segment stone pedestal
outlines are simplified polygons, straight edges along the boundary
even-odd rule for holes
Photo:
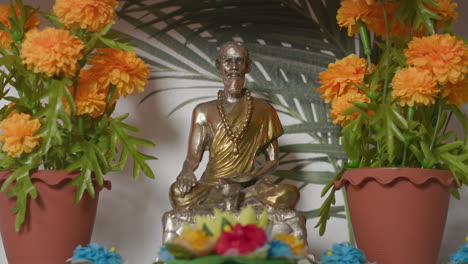
[[[306,223],[304,216],[300,213],[294,210],[288,209],[268,209],[268,215],[271,231],[271,235],[282,233],[292,234],[300,239],[305,243],[307,243],[307,235],[305,223]],[[163,243],[168,242],[182,233],[184,224],[194,225],[194,215],[210,215],[214,216],[213,211],[202,211],[172,210],[167,212],[163,216]],[[231,211],[237,218],[240,212],[241,211]],[[259,217],[263,210],[257,210],[257,214]]]

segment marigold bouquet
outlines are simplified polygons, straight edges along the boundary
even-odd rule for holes
[[[16,197],[17,201],[12,213],[17,214],[16,227],[18,231],[25,218],[27,199],[38,197],[29,177],[30,172],[37,169],[80,170],[80,175],[69,184],[76,187],[76,201],[80,200],[86,190],[92,198],[95,193],[93,181],[102,186],[104,174],[111,171],[119,171],[123,169],[129,156],[133,159],[133,175],[136,179],[142,172],[152,179],[154,174],[146,162],[154,158],[139,151],[138,146],[154,146],[152,142],[133,136],[130,132],[141,132],[137,128],[122,122],[129,114],[113,118],[110,117],[119,99],[143,90],[149,74],[148,66],[139,58],[125,39],[120,39],[117,33],[110,31],[118,4],[116,0],[95,1],[57,0],[51,13],[43,12],[23,4],[21,0],[17,0],[16,4],[0,5],[0,98],[10,102],[0,110],[1,145],[0,160],[0,169],[14,171],[2,185],[1,191],[8,190],[7,195]],[[53,25],[40,29],[41,17]]]
[[[350,37],[359,32],[364,58],[352,54],[329,65],[327,69],[319,74],[319,91],[324,101],[331,104],[330,116],[335,124],[342,125],[341,141],[349,160],[340,174],[323,189],[322,196],[331,191],[320,212],[320,233],[323,234],[330,215],[330,206],[335,203],[333,184],[348,169],[368,167],[401,167],[447,169],[451,171],[458,185],[468,184],[468,139],[466,135],[468,124],[465,114],[460,111],[459,106],[468,100],[468,47],[462,38],[453,34],[452,25],[457,19],[456,4],[449,0],[416,0],[412,1],[398,0],[394,1],[380,0],[343,0],[337,14],[338,25],[347,29]],[[447,132],[447,124],[454,115],[464,127],[464,135],[459,135],[453,131]],[[458,198],[458,193],[455,188],[452,193]],[[464,141],[459,139],[465,135]]]
[[[236,263],[254,263],[258,264],[263,263],[292,264],[296,263],[297,259],[306,257],[307,253],[307,247],[302,241],[293,235],[283,233],[271,235],[267,233],[268,225],[268,220],[266,211],[265,210],[258,220],[255,211],[252,207],[248,206],[241,210],[238,219],[230,212],[221,212],[215,208],[214,212],[214,216],[196,216],[195,221],[197,226],[193,227],[186,225],[182,234],[164,245],[160,250],[158,257],[159,262],[165,262],[173,264],[194,263],[212,264],[221,263],[230,260]]]

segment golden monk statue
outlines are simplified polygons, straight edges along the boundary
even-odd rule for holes
[[[166,213],[163,218],[164,232],[164,241],[169,240],[179,232],[184,222],[191,222],[195,214],[211,214],[214,208],[236,212],[245,205],[251,205],[260,212],[267,208],[271,220],[277,223],[278,232],[294,233],[305,239],[305,222],[302,215],[293,210],[299,198],[299,192],[295,186],[287,184],[275,185],[263,177],[273,171],[278,164],[278,138],[283,132],[282,126],[274,108],[264,100],[253,98],[248,90],[244,88],[245,75],[251,70],[252,66],[248,51],[245,46],[237,42],[228,42],[221,47],[215,64],[224,81],[224,90],[218,91],[218,99],[197,105],[193,111],[187,156],[182,169],[175,182],[170,189],[170,198],[174,210]],[[199,180],[194,174],[206,150],[209,151],[209,160],[206,168]]]
[[[252,64],[247,49],[241,43],[229,42],[221,47],[216,63],[217,69],[222,76],[224,83],[224,90],[218,91],[218,99],[197,105],[193,111],[188,151],[182,170],[171,188],[171,199],[174,209],[210,209],[221,206],[228,210],[237,209],[248,201],[252,203],[258,201],[267,206],[284,209],[294,207],[299,197],[298,189],[291,185],[275,185],[263,180],[262,176],[272,172],[278,164],[278,145],[277,138],[284,132],[277,114],[273,107],[263,100],[253,98],[248,90],[244,89],[245,74],[251,71]],[[209,160],[205,171],[199,181],[194,174],[201,160],[205,150],[209,150]]]

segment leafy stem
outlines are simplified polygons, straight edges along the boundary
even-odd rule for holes
[[[384,17],[386,35],[385,44],[387,50],[389,50],[391,46],[390,39],[390,26],[388,20],[388,15],[385,3],[383,0],[382,5]],[[387,93],[389,85],[389,79],[390,71],[389,67],[390,63],[390,56],[386,56],[386,60],[385,65],[386,65],[385,70],[385,74],[383,91],[383,95],[382,99],[385,103],[387,99]]]
[[[443,109],[442,89],[442,87],[443,86],[439,85],[439,96],[437,101],[436,120],[436,121],[432,137],[429,149],[432,150],[434,146],[437,136],[440,130],[441,124],[440,125]]]
[[[408,148],[411,143],[411,139],[410,135],[406,135],[404,145],[403,156],[402,163],[402,167],[405,167],[406,165],[407,156],[408,152]],[[407,119],[408,121],[412,121],[414,116],[415,110],[415,108],[413,107],[408,107],[407,114]]]
[[[370,74],[372,74],[372,69],[371,52],[369,36],[366,25],[365,24],[362,20],[358,20],[359,31],[360,33],[360,38],[363,45],[364,53],[366,55],[367,59],[368,67]]]

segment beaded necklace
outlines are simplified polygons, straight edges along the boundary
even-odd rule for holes
[[[238,133],[234,133],[232,129],[227,122],[226,117],[223,106],[224,96],[224,91],[222,90],[218,91],[218,95],[217,106],[218,112],[221,118],[222,124],[226,130],[229,138],[232,144],[233,148],[232,152],[237,155],[239,151],[238,145],[240,141],[245,133],[251,120],[253,107],[251,94],[249,90],[245,89],[245,96],[247,96],[247,103],[248,105],[247,112],[243,121],[242,128]]]

